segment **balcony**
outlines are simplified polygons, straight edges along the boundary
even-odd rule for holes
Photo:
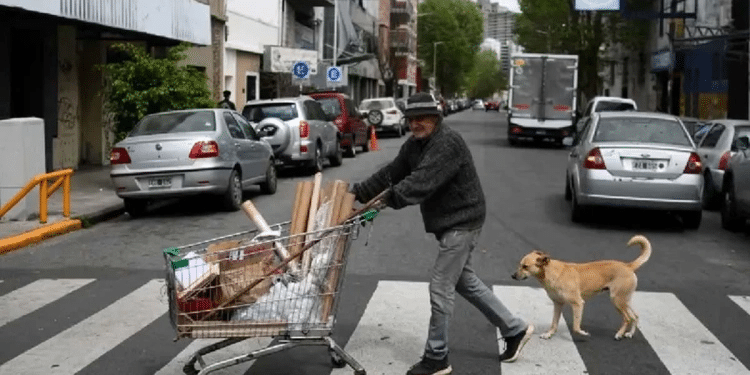
[[[411,0],[407,1],[395,0],[391,0],[391,25],[400,25],[409,24],[416,16],[416,11],[414,5]]]

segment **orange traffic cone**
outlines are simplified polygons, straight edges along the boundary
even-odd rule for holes
[[[378,142],[377,143],[376,133],[374,127],[371,127],[370,130],[371,130],[370,135],[370,150],[375,151],[379,151]]]

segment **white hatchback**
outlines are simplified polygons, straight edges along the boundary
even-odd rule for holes
[[[386,98],[378,98],[366,99],[361,102],[359,109],[360,113],[366,116],[367,121],[370,125],[374,126],[376,131],[387,131],[395,133],[400,137],[405,134],[407,125],[403,113],[396,104],[393,98],[388,97]]]

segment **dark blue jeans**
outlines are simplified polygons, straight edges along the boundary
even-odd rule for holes
[[[503,337],[513,336],[525,330],[528,326],[523,320],[513,315],[487,286],[476,275],[471,264],[471,255],[477,244],[481,229],[474,230],[449,230],[439,238],[439,252],[433,268],[429,286],[431,307],[431,315],[427,342],[425,348],[425,356],[432,359],[443,359],[448,353],[448,337],[450,320],[453,312],[456,292],[481,311],[492,324],[499,328]]]

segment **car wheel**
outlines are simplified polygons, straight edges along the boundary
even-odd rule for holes
[[[565,185],[565,190],[564,197],[566,201],[571,201],[572,197],[572,193],[571,191],[569,179],[566,176]]]
[[[343,159],[343,151],[339,145],[337,143],[336,151],[334,155],[329,158],[331,165],[332,166],[336,167],[342,165]]]
[[[714,184],[710,173],[706,173],[704,178],[703,197],[703,207],[708,210],[714,210],[720,207],[721,201],[722,196],[716,192],[714,188]]]
[[[123,201],[124,205],[124,209],[132,218],[136,218],[141,217],[145,215],[147,211],[148,201],[144,199],[139,199],[125,198]]]
[[[313,160],[310,161],[310,165],[309,168],[312,175],[318,172],[322,172],[324,168],[323,163],[323,158],[321,149],[320,145],[316,144]]]
[[[260,184],[261,192],[264,194],[271,195],[276,193],[278,180],[277,177],[277,171],[272,160],[266,171],[266,178],[264,182]]]
[[[397,127],[396,134],[397,138],[401,138],[404,134],[404,131],[400,124]]]
[[[571,191],[571,221],[575,223],[579,223],[584,221],[585,217],[585,208],[580,205],[577,198],[576,193],[573,188]]]
[[[702,217],[702,210],[692,211],[684,212],[680,214],[683,224],[684,229],[698,229],[700,225]]]
[[[223,203],[225,208],[230,211],[236,211],[241,208],[242,200],[242,182],[239,174],[237,170],[232,170],[229,177],[227,190],[224,194],[223,199]]]
[[[516,139],[510,138],[509,137],[508,141],[511,146],[515,146],[519,143],[518,142]]]
[[[739,217],[737,213],[734,191],[734,187],[731,182],[724,193],[724,198],[721,209],[721,224],[722,228],[733,232],[741,229],[744,224],[745,220]]]

